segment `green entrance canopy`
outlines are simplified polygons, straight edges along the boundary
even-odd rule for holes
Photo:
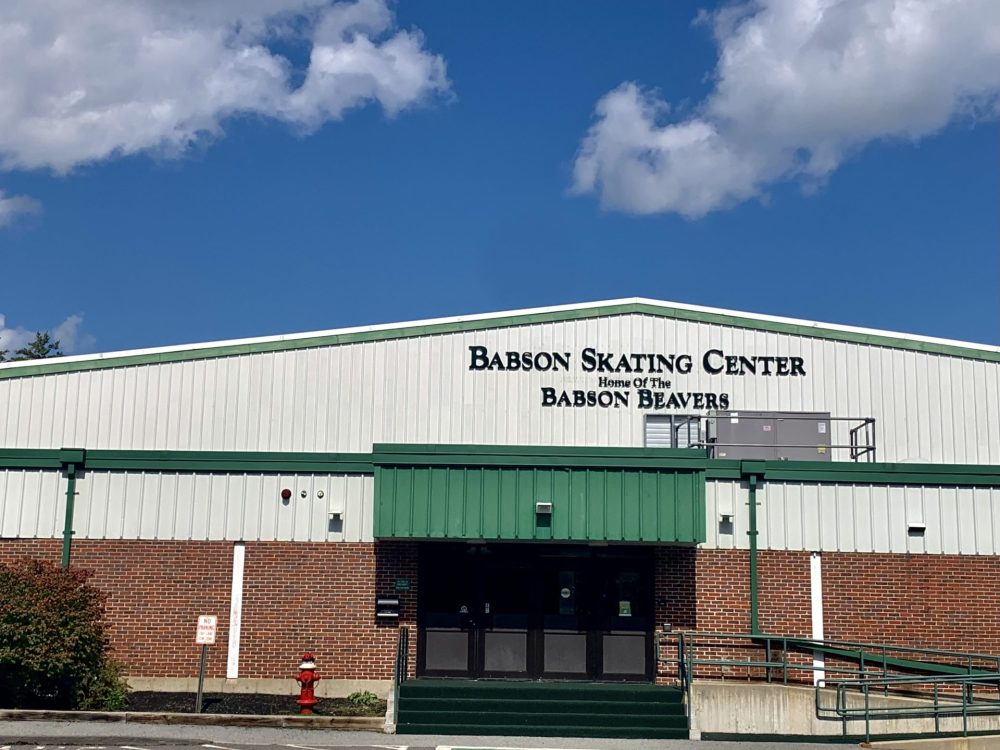
[[[487,446],[403,446],[375,445],[375,538],[605,542],[696,543],[705,541],[705,480],[703,454],[695,450],[636,449],[536,448]]]

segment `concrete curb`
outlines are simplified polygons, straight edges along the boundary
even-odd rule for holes
[[[144,712],[59,711],[41,710],[0,710],[0,720],[11,721],[72,721],[118,723],[139,723],[146,724],[293,728],[350,730],[383,732],[385,717],[269,715],[209,714]]]

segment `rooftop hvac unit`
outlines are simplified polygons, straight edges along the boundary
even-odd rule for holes
[[[720,411],[712,413],[707,421],[707,434],[713,457],[739,459],[831,461],[831,425],[829,412]]]

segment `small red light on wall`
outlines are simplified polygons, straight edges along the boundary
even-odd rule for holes
[[[280,494],[282,499],[286,501],[290,500],[292,494],[292,490],[285,488],[287,489],[282,489]]]

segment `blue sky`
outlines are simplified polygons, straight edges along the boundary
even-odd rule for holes
[[[44,78],[34,70],[0,66],[0,193],[21,200],[0,224],[0,260],[6,282],[0,295],[0,335],[9,343],[30,330],[64,325],[76,351],[100,351],[311,330],[630,296],[639,296],[1000,344],[1000,255],[997,100],[1000,54],[967,30],[902,60],[898,81],[877,68],[832,70],[784,28],[780,0],[746,8],[734,19],[707,3],[535,2],[529,6],[428,0],[397,3],[393,22],[341,33],[339,44],[356,33],[378,45],[406,33],[413,60],[428,64],[420,85],[403,82],[344,98],[345,80],[327,70],[306,104],[293,93],[276,105],[274,91],[174,122],[158,123],[146,142],[134,142],[135,123],[100,120],[109,132],[122,125],[122,140],[73,131],[85,121],[64,112],[99,97],[101,58],[78,61],[73,101],[36,123],[34,106],[18,109],[10,92],[31,78],[30,98],[63,86],[65,58]],[[262,32],[252,41],[288,63],[290,93],[305,80],[324,7],[314,7],[280,33]],[[150,106],[144,92],[156,87],[139,76],[101,93],[118,112]],[[821,41],[823,48],[881,37],[847,13]],[[765,59],[740,47],[749,23],[773,41]],[[775,91],[773,60],[788,62],[799,79]],[[32,5],[13,3],[0,23],[31,22]],[[234,28],[235,17],[195,19],[212,28]],[[59,143],[35,136],[40,126],[59,130]],[[684,139],[691,133],[708,134],[695,153]],[[972,90],[974,100],[955,103],[955,93]]]

